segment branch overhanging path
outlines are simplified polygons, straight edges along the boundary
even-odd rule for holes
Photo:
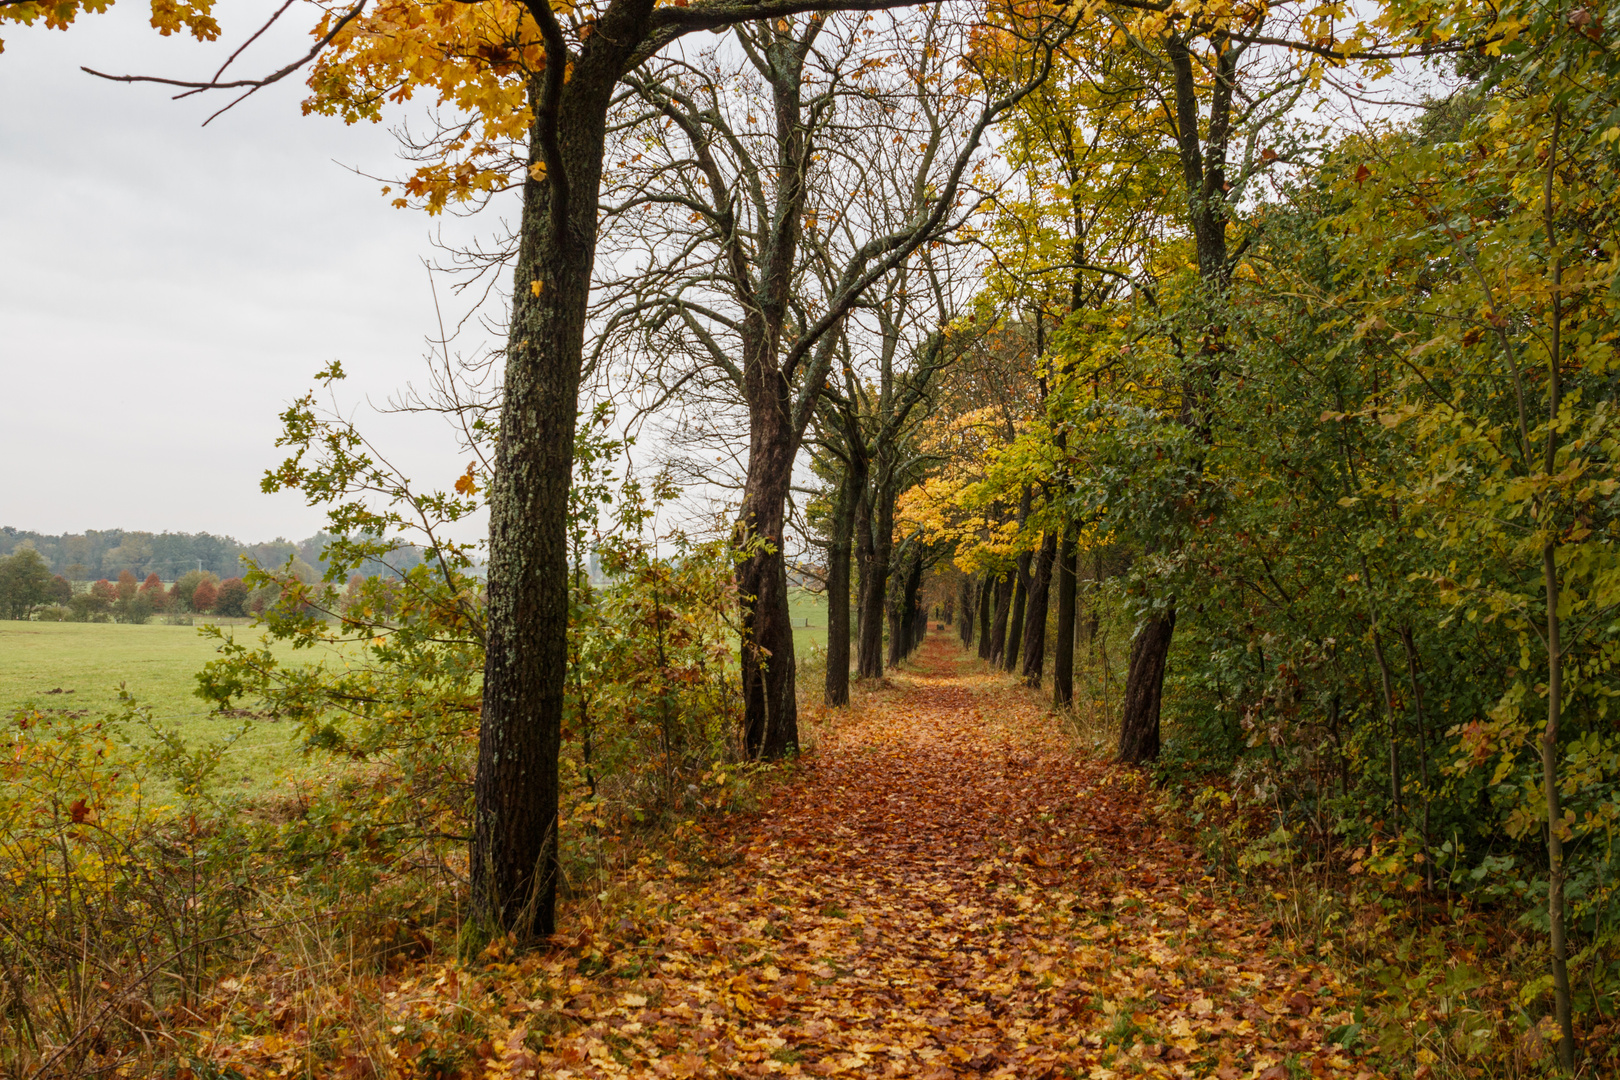
[[[902,1076],[1286,1077],[1289,1060],[1318,1077],[1371,1077],[1367,1066],[1327,1040],[1327,1031],[1350,1020],[1354,992],[1324,965],[1286,957],[1261,916],[1207,884],[1194,849],[1165,834],[1138,773],[1076,754],[1051,718],[1000,674],[985,675],[943,632],[934,632],[911,667],[828,726],[803,771],[756,815],[718,827],[700,843],[710,867],[644,871],[640,915],[542,959],[556,1000],[530,1003],[537,1012],[561,1005],[568,1028],[545,1038],[538,1073],[562,1077],[819,1075]]]

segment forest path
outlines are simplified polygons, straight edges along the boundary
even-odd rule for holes
[[[819,729],[821,743],[798,778],[781,788],[758,814],[708,838],[709,859],[720,866],[689,886],[667,878],[643,886],[658,925],[642,925],[644,966],[632,978],[577,978],[566,988],[573,1027],[541,1055],[541,1076],[742,1076],[771,1075],[1089,1077],[1133,1076],[1282,1078],[1372,1075],[1325,1039],[1325,1031],[1348,1021],[1348,990],[1322,965],[1270,956],[1270,926],[1202,882],[1196,853],[1156,828],[1140,776],[1080,755],[1029,695],[963,654],[945,632],[935,632],[909,668]]]

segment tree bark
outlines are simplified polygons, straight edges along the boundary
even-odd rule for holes
[[[808,415],[795,423],[795,391],[781,365],[782,345],[802,227],[801,212],[806,193],[806,138],[801,75],[806,57],[822,23],[813,20],[799,41],[787,34],[771,37],[764,46],[775,121],[777,170],[772,223],[757,252],[757,276],[750,275],[744,250],[733,234],[727,245],[731,272],[745,316],[741,320],[743,395],[749,410],[750,446],[743,500],[735,535],[744,557],[738,568],[741,615],[741,674],[745,749],[752,758],[777,758],[798,750],[793,642],[789,613],[783,541],[786,500],[797,450]]]
[[[960,639],[964,648],[971,647],[974,641],[974,626],[977,614],[974,605],[978,590],[973,578],[965,575],[960,582],[957,620]]]
[[[743,503],[736,534],[739,549],[747,553],[736,568],[742,621],[740,681],[744,708],[744,750],[753,759],[773,759],[798,751],[793,640],[790,624],[783,544],[787,482],[791,475],[793,440],[763,439],[758,436],[771,433],[771,424],[755,425]]]
[[[986,571],[980,586],[977,604],[978,626],[978,654],[981,659],[989,659],[991,646],[991,623],[994,612],[994,604],[996,576]]]
[[[1565,878],[1563,842],[1564,816],[1558,779],[1558,744],[1562,702],[1562,654],[1560,617],[1557,610],[1559,591],[1554,542],[1543,546],[1543,571],[1546,593],[1545,607],[1548,657],[1547,716],[1540,743],[1544,800],[1548,817],[1547,846],[1549,861],[1548,909],[1555,1002],[1555,1017],[1559,1030],[1559,1059],[1566,1074],[1574,1066],[1574,1042],[1571,991],[1567,961]],[[1557,433],[1549,433],[1549,460],[1553,455]]]
[[[1239,51],[1230,40],[1216,33],[1211,39],[1215,55],[1208,124],[1202,140],[1195,59],[1186,39],[1174,32],[1167,37],[1167,55],[1173,75],[1175,137],[1201,279],[1221,303],[1229,290],[1231,274],[1226,228],[1228,217],[1225,170]],[[1121,761],[1141,761],[1156,758],[1159,748],[1158,722],[1163,679],[1174,623],[1173,609],[1168,618],[1151,618],[1133,644],[1127,679],[1124,723],[1121,734]],[[1212,440],[1210,403],[1225,331],[1218,310],[1202,334],[1204,344],[1196,361],[1189,361],[1184,379],[1181,420],[1207,444]]]
[[[1073,664],[1075,647],[1078,553],[1076,530],[1072,524],[1066,527],[1058,560],[1058,605],[1054,651],[1053,692],[1054,705],[1062,707],[1071,704],[1073,699]]]
[[[849,705],[849,684],[851,653],[850,602],[854,516],[857,496],[853,477],[847,469],[838,488],[831,520],[831,534],[828,550],[828,571],[827,584],[828,612],[827,665],[824,684],[824,703],[830,707],[843,707]]]
[[[917,594],[923,563],[909,544],[910,553],[902,559],[899,571],[898,588],[892,592],[889,603],[889,665],[893,667],[910,654],[914,645],[915,624],[917,616]]]
[[[604,13],[597,38],[581,50],[566,80],[561,62],[530,78],[529,169],[525,175],[498,443],[489,487],[490,531],[486,649],[469,863],[471,903],[468,946],[507,932],[523,944],[554,931],[558,854],[558,767],[567,666],[568,576],[567,523],[584,334],[598,230],[597,207],[609,100],[631,49],[645,37],[653,0],[618,0]],[[559,33],[547,44],[558,56],[566,52]]]
[[[894,502],[885,491],[878,489],[871,494],[872,509],[870,525],[866,535],[857,537],[867,554],[861,573],[859,602],[861,609],[858,673],[861,678],[881,678],[883,671],[883,632],[886,610],[886,598],[893,546],[893,518]]]
[[[987,658],[993,666],[999,664],[1005,650],[1008,626],[1015,580],[1015,573],[1005,572],[996,581],[996,601],[989,643],[989,654]]]
[[[1057,534],[1048,532],[1045,536],[1035,564],[1025,621],[1022,674],[1026,685],[1036,689],[1040,686],[1043,676],[1051,578],[1057,551]]]
[[[1002,660],[1002,668],[1009,673],[1016,671],[1020,655],[1025,614],[1031,582],[1030,568],[1033,555],[1027,551],[1018,556],[1010,617]]]
[[[1118,757],[1122,763],[1137,764],[1156,759],[1160,750],[1160,715],[1162,688],[1168,654],[1176,620],[1175,609],[1171,608],[1166,614],[1149,616],[1133,642],[1130,655]]]
[[[928,619],[928,612],[921,599],[920,588],[922,577],[926,567],[920,553],[912,562],[906,581],[905,597],[906,629],[906,656],[909,657],[920,645],[927,631]]]

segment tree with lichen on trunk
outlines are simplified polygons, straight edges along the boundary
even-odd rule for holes
[[[886,8],[900,3],[845,4],[787,0],[658,7],[652,0],[617,0],[582,8],[486,1],[445,8],[402,2],[330,13],[316,32],[324,44],[310,80],[314,93],[306,108],[355,120],[378,120],[387,101],[433,92],[442,107],[466,112],[470,122],[447,128],[398,198],[436,210],[511,186],[521,187],[522,203],[513,260],[513,306],[504,361],[499,435],[488,493],[490,512],[488,634],[471,859],[472,910],[468,946],[506,932],[530,941],[554,929],[557,876],[557,766],[565,688],[569,575],[565,526],[585,334],[600,223],[599,202],[610,114],[621,79],[685,34],[847,6]],[[759,748],[787,749],[794,742],[790,713],[773,732],[754,722]],[[745,518],[752,534],[768,533],[757,517]],[[840,312],[820,316],[831,326]]]
[[[488,0],[452,5],[388,0],[324,11],[307,54],[261,78],[188,81],[148,76],[110,76],[127,81],[156,81],[191,91],[227,89],[249,95],[313,63],[307,110],[376,122],[386,105],[423,93],[437,96],[439,107],[466,118],[443,128],[400,198],[436,209],[510,188],[521,189],[508,339],[502,366],[499,435],[490,485],[489,624],[470,872],[472,892],[467,945],[504,933],[531,942],[555,926],[557,762],[565,681],[568,571],[565,519],[597,237],[608,116],[623,77],[687,34],[832,10],[875,10],[909,6],[893,0],[714,0],[659,6],[655,0],[608,0],[584,5]],[[955,192],[938,189],[934,213],[875,254],[884,268],[858,273],[843,296],[853,298],[949,217]],[[777,687],[758,694],[749,726],[762,747],[792,745],[779,683],[792,669],[776,664]],[[799,365],[854,299],[807,312],[802,344],[778,359],[786,366]],[[741,518],[750,558],[768,550],[773,516],[765,505]],[[1097,12],[1089,7],[1055,12],[1036,37]],[[986,106],[977,134],[1020,96],[1016,88]],[[781,367],[757,380],[767,393],[779,394]],[[776,697],[778,726],[758,714]],[[0,14],[39,10],[25,4],[0,6]],[[766,596],[776,585],[761,569]],[[794,233],[798,222],[776,223]]]

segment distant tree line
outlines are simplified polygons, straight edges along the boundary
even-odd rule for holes
[[[109,530],[54,536],[7,527],[0,529],[0,618],[143,623],[156,614],[243,616],[260,612],[280,594],[275,585],[252,589],[241,578],[248,565],[290,570],[291,576],[308,584],[320,580],[326,569],[326,549],[337,537],[325,530],[297,543],[282,539],[250,545],[211,534],[161,533]],[[422,548],[402,543],[385,557],[367,559],[354,576],[393,579],[422,563]]]
[[[163,581],[174,582],[188,572],[211,573],[220,581],[239,575],[244,570],[243,558],[266,567],[279,567],[294,559],[295,572],[307,570],[314,579],[325,572],[325,548],[335,537],[324,530],[296,543],[279,537],[272,541],[247,544],[228,536],[205,533],[157,533],[116,529],[52,535],[8,527],[0,528],[0,557],[9,557],[25,546],[36,551],[49,575],[59,575],[71,582],[115,580],[125,571],[141,581],[155,573]],[[360,571],[367,576],[407,570],[421,562],[421,550],[411,545],[401,545],[386,562],[372,560]]]

